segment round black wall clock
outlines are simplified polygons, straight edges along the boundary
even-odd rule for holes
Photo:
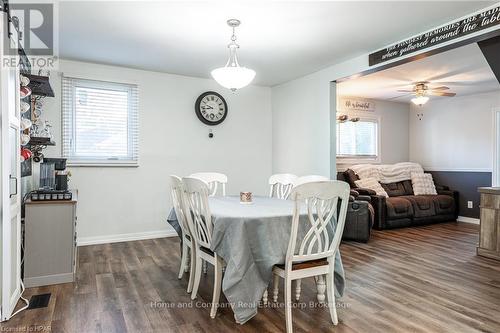
[[[227,104],[225,100],[221,95],[217,93],[212,91],[208,91],[200,95],[197,99],[195,103],[195,112],[200,121],[208,125],[217,125],[223,122],[227,116],[228,110]]]

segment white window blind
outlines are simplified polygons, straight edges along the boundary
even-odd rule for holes
[[[378,156],[378,121],[375,119],[363,119],[356,122],[347,121],[341,123],[337,123],[337,156],[343,158],[355,158],[376,159]]]
[[[62,78],[62,111],[63,121],[62,126],[63,156],[68,159],[68,163],[74,165],[138,165],[138,90],[136,85],[97,81],[66,77]]]

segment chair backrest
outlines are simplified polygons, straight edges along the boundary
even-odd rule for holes
[[[270,192],[269,197],[275,197],[281,199],[288,199],[291,192],[293,186],[293,182],[298,178],[296,175],[290,174],[274,174],[269,178]]]
[[[295,187],[306,183],[323,181],[327,181],[331,180],[327,177],[318,175],[305,175],[307,176],[302,176],[297,178],[293,183],[293,187]]]
[[[189,213],[186,214],[188,223],[191,229],[196,243],[200,246],[211,248],[212,231],[213,227],[208,201],[209,186],[205,182],[199,179],[190,177],[183,178],[184,196],[187,208],[186,212],[189,208]]]
[[[322,181],[306,183],[298,186],[293,189],[290,198],[295,201],[292,223],[292,229],[286,259],[286,268],[291,269],[292,262],[299,262],[327,258],[334,255],[340,244],[345,222],[349,198],[350,188],[347,183],[339,181]],[[308,222],[305,235],[302,239],[297,239],[301,212],[301,207],[303,213]]]
[[[189,226],[186,217],[184,198],[184,194],[183,185],[181,178],[175,175],[170,175],[171,183],[171,195],[174,209],[175,213],[183,234],[190,236],[191,234]]]
[[[220,184],[222,191],[222,196],[226,196],[226,186],[228,179],[226,175],[221,173],[209,172],[201,172],[199,173],[195,173],[188,176],[191,178],[196,178],[201,180],[208,184],[209,188],[209,196],[215,196],[217,193]]]

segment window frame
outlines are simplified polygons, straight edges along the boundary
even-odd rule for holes
[[[376,137],[377,141],[375,146],[376,148],[376,156],[366,155],[339,155],[339,138],[338,123],[336,123],[336,158],[337,164],[360,164],[364,163],[369,164],[376,164],[381,162],[381,125],[382,121],[380,116],[371,116],[363,114],[352,113],[348,115],[351,118],[355,117],[359,117],[359,122],[371,122],[376,123],[377,127],[376,132]]]
[[[67,159],[67,166],[80,167],[86,166],[95,167],[139,167],[139,121],[138,117],[139,110],[138,89],[137,85],[128,83],[105,81],[76,77],[62,76],[62,86],[64,86],[64,79],[72,80],[71,87],[71,96],[65,96],[64,88],[62,88],[62,143],[62,156]],[[128,92],[127,113],[127,157],[122,159],[115,157],[105,158],[78,158],[76,151],[76,145],[74,144],[76,136],[76,91],[77,87]],[[71,101],[71,110],[65,110],[66,99]],[[70,138],[65,138],[66,133],[70,133]],[[68,120],[63,119],[69,116],[72,117]],[[68,131],[67,125],[71,128]]]

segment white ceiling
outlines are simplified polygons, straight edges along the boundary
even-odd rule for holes
[[[488,64],[479,47],[474,43],[429,57],[362,77],[343,82],[338,85],[338,93],[342,96],[360,97],[384,100],[388,99],[401,102],[410,102],[412,96],[396,90],[400,89],[407,90],[413,88],[413,83],[421,81],[429,81],[428,87],[446,86],[450,88],[447,92],[454,92],[460,96],[500,90],[500,85]],[[431,96],[430,99],[440,99],[448,97]]]
[[[331,65],[374,50],[467,14],[495,3],[494,1],[450,1],[320,2],[311,1],[287,2],[256,1],[252,2],[226,1],[213,2],[91,1],[60,1],[59,40],[61,58],[117,65],[198,77],[209,77],[210,70],[225,65],[230,31],[226,24],[228,18],[239,18],[243,25],[236,31],[241,48],[239,53],[241,65],[257,70],[255,83],[272,86],[324,68]]]

